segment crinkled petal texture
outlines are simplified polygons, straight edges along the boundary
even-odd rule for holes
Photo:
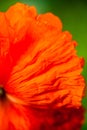
[[[58,130],[63,129],[68,130],[74,130],[69,126],[75,124],[76,130],[79,130],[78,123],[73,122],[77,122],[81,123],[82,118],[80,118],[80,110],[81,102],[83,95],[84,88],[85,86],[84,79],[81,74],[84,62],[83,58],[79,58],[76,53],[75,46],[78,44],[72,40],[72,35],[67,31],[62,32],[62,24],[59,18],[50,13],[42,14],[38,16],[36,10],[33,6],[29,6],[19,3],[18,3],[10,7],[8,11],[4,13],[0,13],[0,84],[2,84],[6,92],[7,98],[5,102],[0,104],[0,128],[4,128],[1,130],[40,130],[38,129],[56,130],[58,124]],[[51,127],[45,128],[43,124],[39,127],[41,122],[47,118],[47,112],[45,117],[42,111],[50,110],[54,110],[56,109],[62,112],[62,120],[64,114],[64,121],[61,121],[61,117],[56,118],[57,122],[55,128]],[[72,108],[75,108],[74,113],[79,113],[77,116],[76,114],[72,115]],[[68,124],[69,120],[70,113],[71,111],[71,125]],[[64,122],[68,122],[62,127],[59,126]],[[47,122],[50,122],[50,116],[54,114],[51,113]],[[67,109],[65,114],[63,109],[63,108]],[[6,124],[3,126],[3,122]],[[39,118],[37,113],[39,113]],[[48,126],[50,125],[45,124]]]

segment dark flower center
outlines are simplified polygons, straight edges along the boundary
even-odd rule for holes
[[[6,95],[4,88],[1,86],[0,87],[0,99],[4,99]]]

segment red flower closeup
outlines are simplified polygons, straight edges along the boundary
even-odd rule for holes
[[[81,125],[83,121],[83,110],[81,106],[81,101],[84,94],[84,90],[85,86],[84,79],[81,74],[84,62],[83,58],[79,58],[76,53],[75,46],[78,44],[72,40],[72,35],[67,31],[62,32],[62,24],[59,18],[50,13],[42,14],[38,15],[36,11],[35,7],[26,5],[25,4],[17,3],[9,8],[7,12],[0,12],[0,130],[60,130],[79,130]]]

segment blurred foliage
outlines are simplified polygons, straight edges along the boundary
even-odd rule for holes
[[[37,7],[38,11],[38,13],[42,13],[49,12],[55,13],[54,14],[59,16],[63,23],[63,30],[68,30],[72,33],[73,37],[73,39],[75,39],[78,43],[77,52],[79,56],[83,56],[85,59],[85,64],[83,74],[84,75],[86,80],[87,80],[87,76],[86,78],[87,72],[87,50],[86,52],[87,44],[87,35],[86,37],[87,33],[87,0],[0,0],[0,11],[4,11],[11,5],[17,2],[21,2],[26,3],[30,5],[35,5]],[[87,112],[85,115],[86,119],[85,123],[82,129],[83,130],[87,129]],[[87,98],[86,96],[83,100],[83,104],[86,109],[87,107]]]

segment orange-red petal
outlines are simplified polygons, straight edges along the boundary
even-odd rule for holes
[[[28,6],[24,4],[18,3],[9,8],[7,12],[3,13],[0,13],[0,85],[2,85],[6,92],[6,102],[0,102],[0,128],[3,128],[3,130],[34,130],[38,130],[43,128],[49,130],[56,130],[67,129],[71,130],[75,129],[79,129],[82,123],[83,119],[82,114],[83,116],[83,111],[81,107],[81,103],[84,92],[85,84],[83,76],[81,74],[83,67],[84,61],[82,57],[80,59],[77,55],[75,47],[78,43],[72,40],[72,35],[67,31],[62,32],[62,24],[61,20],[57,17],[50,13],[37,15],[35,7]],[[57,116],[53,116],[56,111]],[[5,118],[5,113],[8,115]],[[3,122],[6,124],[3,126]],[[72,125],[75,124],[75,127]]]

